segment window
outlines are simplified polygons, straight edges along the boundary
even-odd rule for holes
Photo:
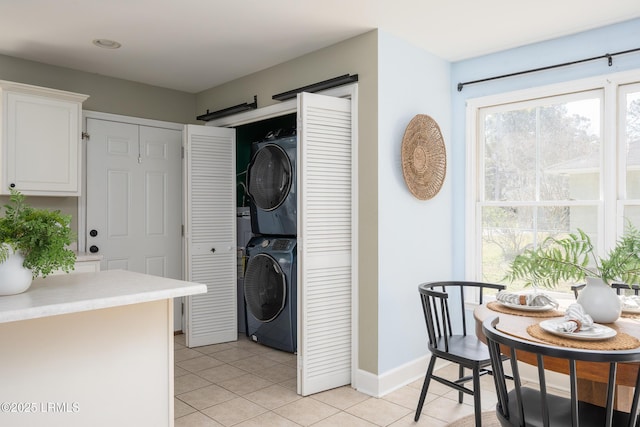
[[[588,233],[599,253],[604,253],[624,230],[625,220],[640,227],[640,84],[616,83],[609,79],[590,80],[468,101],[469,128],[467,181],[468,195],[467,229],[474,231],[467,234],[467,275],[470,279],[492,282],[501,282],[512,259],[528,247],[535,247],[549,236],[561,237],[580,228]],[[559,285],[559,290],[568,292],[571,282]],[[640,73],[636,73],[635,79],[640,81]],[[509,287],[523,287],[516,283]]]
[[[622,154],[621,160],[625,166],[624,173],[620,192],[621,196],[620,202],[623,216],[636,225],[640,224],[640,83],[621,86],[619,91],[620,117],[620,123],[621,135],[620,142]]]

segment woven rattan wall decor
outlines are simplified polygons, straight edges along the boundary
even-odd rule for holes
[[[420,200],[427,200],[433,198],[440,190],[443,184],[446,172],[446,151],[442,134],[438,125],[434,119],[427,115],[419,114],[414,117],[407,126],[402,142],[401,162],[404,179],[411,193]]]

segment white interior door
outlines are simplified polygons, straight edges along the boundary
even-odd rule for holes
[[[121,269],[176,279],[182,279],[182,238],[181,234],[182,214],[181,156],[182,132],[178,130],[153,127],[87,117],[86,131],[90,136],[87,145],[87,250],[94,248],[102,257],[101,270]]]
[[[298,340],[298,394],[306,395],[352,383],[352,306],[354,273],[355,217],[354,173],[355,167],[355,113],[352,109],[351,100],[301,92],[298,96]]]
[[[236,240],[236,196],[235,129],[187,125],[184,132],[185,138],[185,240],[186,280],[206,284],[208,293],[188,297],[185,305],[186,345],[192,347],[237,340],[237,263]]]

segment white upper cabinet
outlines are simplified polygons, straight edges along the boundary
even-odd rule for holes
[[[4,81],[0,81],[0,90],[2,99],[0,164],[0,194],[9,194],[9,186],[27,195],[56,196],[79,196],[81,191],[81,125],[82,103],[89,96],[68,92]]]

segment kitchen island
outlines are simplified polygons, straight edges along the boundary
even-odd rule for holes
[[[36,279],[28,290],[22,294],[0,297],[0,426],[173,426],[173,298],[206,292],[206,285],[118,270],[93,273],[63,274]]]

